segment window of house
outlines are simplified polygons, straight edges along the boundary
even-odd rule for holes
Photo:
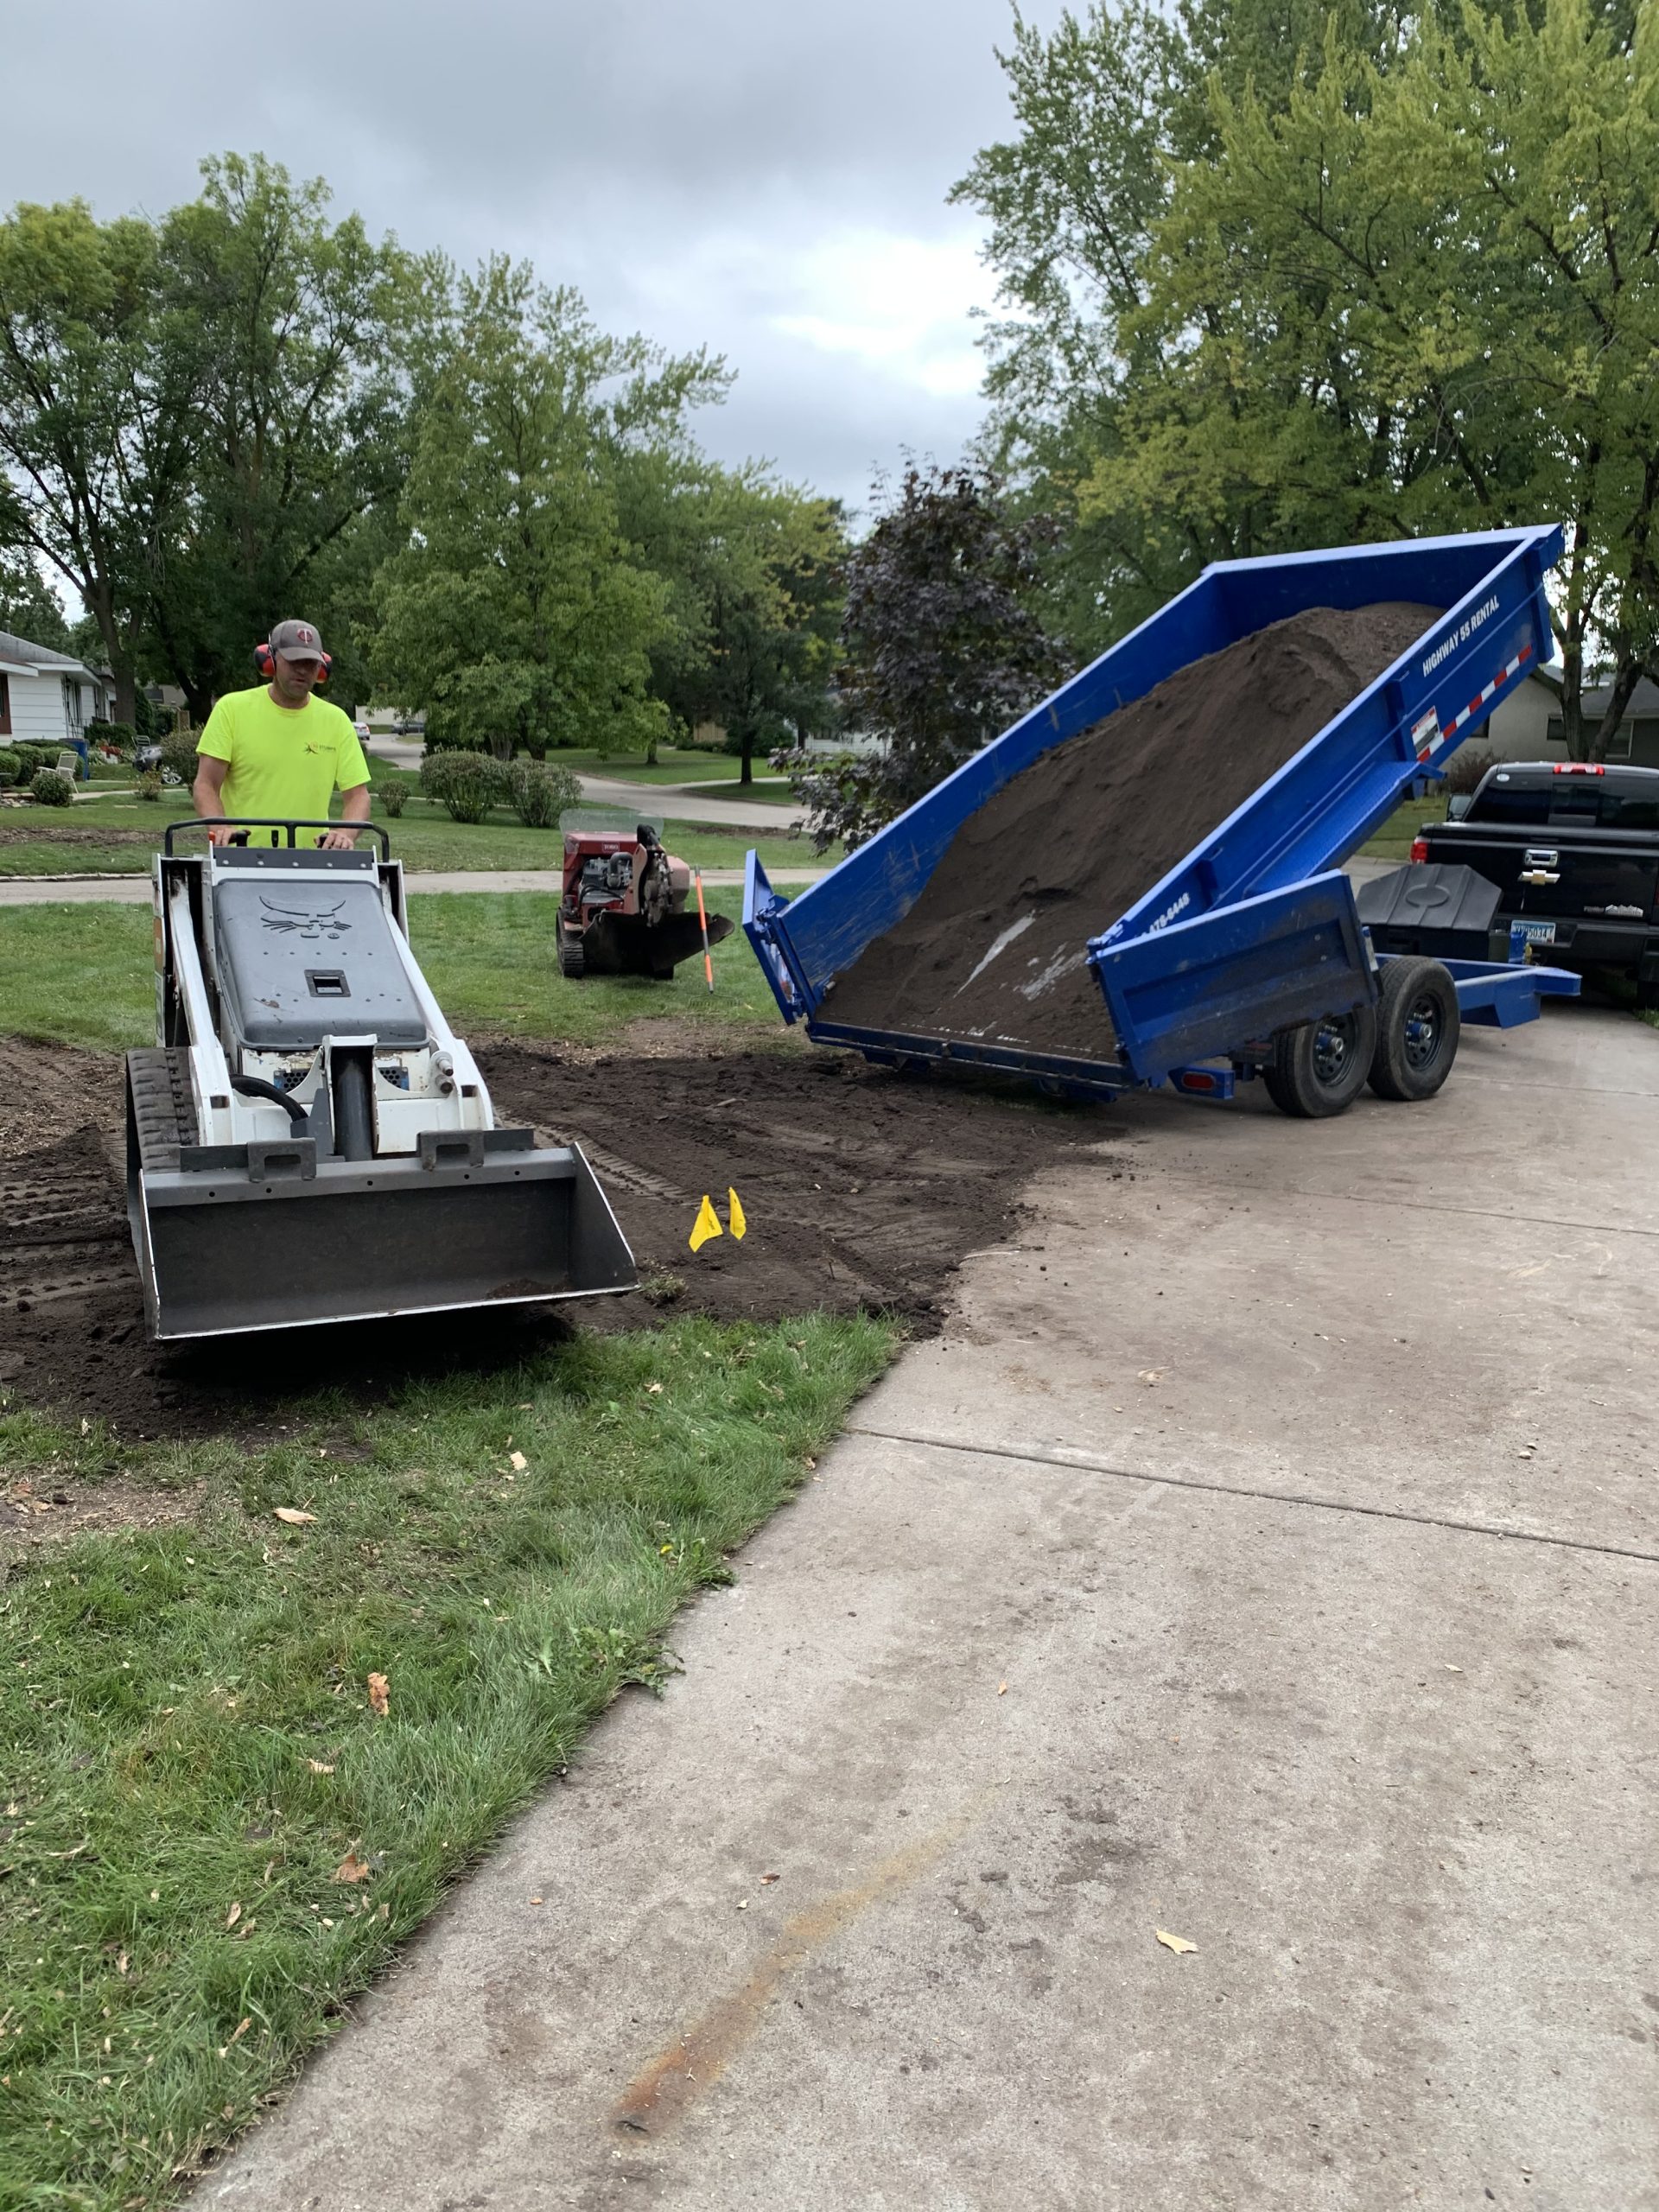
[[[1621,722],[1609,741],[1604,758],[1608,761],[1630,760],[1632,757],[1634,727],[1630,720]],[[1546,723],[1547,744],[1566,747],[1564,719],[1552,716]]]
[[[0,671],[0,737],[11,735],[11,724],[9,689],[9,676]]]

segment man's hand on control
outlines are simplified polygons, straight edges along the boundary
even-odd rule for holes
[[[321,850],[349,850],[354,849],[356,832],[354,829],[335,828],[331,830],[319,841]]]

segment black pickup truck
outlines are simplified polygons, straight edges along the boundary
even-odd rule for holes
[[[1496,887],[1499,895],[1492,936],[1508,943],[1513,925],[1548,963],[1580,971],[1608,970],[1632,979],[1643,1006],[1659,1006],[1659,770],[1623,766],[1574,763],[1499,763],[1488,771],[1471,798],[1450,802],[1453,820],[1425,826],[1411,849],[1412,862],[1465,866]]]

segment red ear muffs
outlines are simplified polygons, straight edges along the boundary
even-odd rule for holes
[[[256,645],[254,655],[257,673],[268,682],[275,679],[275,658],[267,641]],[[321,669],[316,681],[318,688],[327,683],[332,669],[332,657],[325,652],[320,655]]]

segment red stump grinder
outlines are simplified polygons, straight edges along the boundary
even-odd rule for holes
[[[657,826],[643,821],[632,829],[589,825],[567,817],[564,830],[563,891],[559,918],[558,953],[561,973],[573,980],[586,974],[642,975],[669,981],[677,964],[702,953],[702,927],[695,906],[687,911],[692,876],[689,865],[664,850]],[[711,945],[729,935],[733,925],[726,916],[708,916],[708,940]]]

